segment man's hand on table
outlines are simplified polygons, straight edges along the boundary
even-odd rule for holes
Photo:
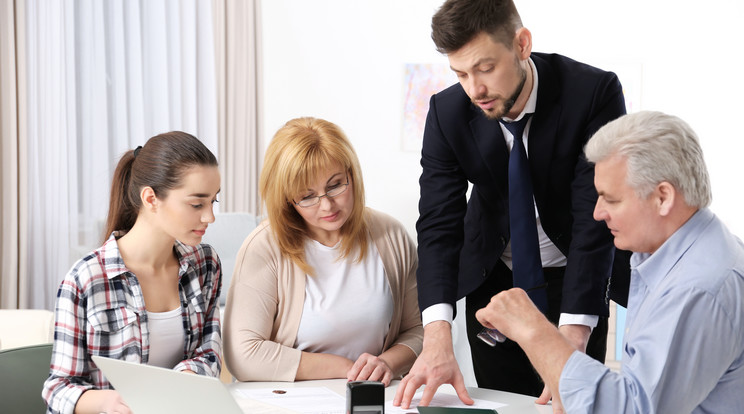
[[[591,331],[590,327],[583,325],[579,325],[567,324],[558,328],[561,333],[572,346],[581,352],[585,353]],[[553,414],[563,414],[564,412],[562,404],[560,400],[560,395],[556,393],[557,398],[553,398],[550,390],[546,385],[542,393],[536,401],[537,404],[546,405],[552,399]]]
[[[454,355],[452,342],[451,327],[447,321],[435,321],[426,325],[424,331],[423,349],[410,371],[401,381],[398,387],[392,404],[408,410],[413,397],[420,386],[425,385],[424,391],[419,406],[428,406],[437,390],[442,384],[451,384],[462,402],[468,405],[472,405],[473,401],[470,397],[464,384],[464,380]]]

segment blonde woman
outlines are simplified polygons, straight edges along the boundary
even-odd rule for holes
[[[239,381],[285,381],[338,378],[381,381],[386,385],[408,371],[422,347],[423,330],[418,309],[415,274],[417,263],[416,248],[401,224],[389,216],[365,207],[363,183],[358,159],[347,137],[336,124],[316,118],[299,118],[290,121],[277,132],[267,150],[259,186],[268,218],[246,239],[238,254],[233,279],[228,293],[225,317],[225,355],[229,370]]]

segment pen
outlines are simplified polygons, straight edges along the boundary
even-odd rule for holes
[[[477,337],[487,344],[493,347],[498,343],[502,343],[506,341],[506,336],[496,329],[483,328],[480,333],[477,334]],[[530,288],[524,291],[527,293],[537,289],[546,288],[548,283],[544,283],[544,284]]]

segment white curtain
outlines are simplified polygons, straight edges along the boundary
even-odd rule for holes
[[[216,52],[219,128],[219,156],[222,179],[222,195],[219,207],[226,212],[247,212],[259,216],[258,178],[262,162],[261,122],[261,71],[258,63],[261,52],[260,2],[256,0],[213,0],[215,28]]]
[[[216,155],[218,146],[217,105],[212,9],[211,0],[158,0],[136,1],[114,0],[26,0],[26,31],[28,106],[28,249],[30,258],[27,275],[29,285],[35,287],[26,291],[29,308],[52,308],[59,283],[74,261],[101,243],[103,223],[107,212],[111,176],[120,155],[126,150],[142,144],[151,136],[171,130],[182,130],[198,136]]]
[[[0,0],[0,132],[1,136],[0,153],[0,308],[15,308],[28,306],[18,294],[28,287],[25,279],[20,279],[18,275],[26,272],[27,252],[22,241],[26,240],[25,225],[28,217],[25,210],[26,172],[25,88],[24,3],[12,0]]]

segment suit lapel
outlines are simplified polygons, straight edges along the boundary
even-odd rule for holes
[[[546,193],[549,180],[550,165],[554,147],[558,138],[558,128],[562,107],[558,100],[559,92],[559,83],[549,65],[539,57],[532,55],[532,59],[536,66],[538,74],[538,92],[535,113],[530,128],[528,138],[528,156],[530,161],[534,195],[537,199]]]
[[[506,179],[508,167],[508,152],[502,131],[498,121],[488,119],[482,114],[478,108],[473,108],[474,116],[470,122],[470,128],[482,159],[489,171],[491,176],[488,181],[492,183],[496,182],[498,191],[503,193],[499,195],[506,198]]]

